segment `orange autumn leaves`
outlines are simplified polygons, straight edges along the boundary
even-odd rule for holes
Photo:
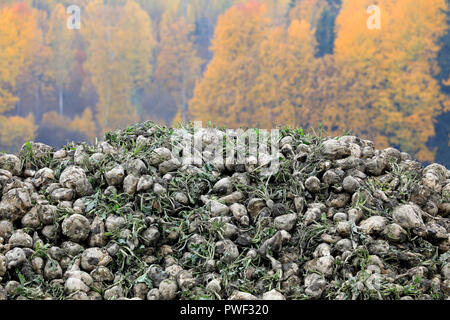
[[[119,127],[123,127],[139,120],[141,110],[132,102],[135,97],[135,93],[146,85],[152,72],[152,66],[149,62],[152,58],[152,49],[155,43],[151,20],[135,1],[128,1],[122,6],[105,6],[101,0],[90,1],[85,10],[85,26],[81,31],[87,40],[88,52],[86,67],[90,74],[92,83],[96,87],[98,99],[96,107],[97,120],[101,133]]]
[[[369,137],[379,142],[379,146],[395,145],[414,154],[421,160],[431,160],[435,157],[433,150],[429,150],[426,145],[428,139],[434,135],[434,118],[443,112],[443,106],[449,99],[441,93],[438,81],[433,77],[437,71],[436,57],[439,51],[438,39],[446,30],[445,13],[441,10],[446,9],[446,0],[434,0],[430,1],[410,0],[401,1],[385,0],[378,3],[382,11],[382,30],[376,31],[353,26],[347,22],[352,19],[354,24],[364,24],[368,16],[360,14],[372,1],[345,1],[337,21],[338,36],[336,40],[335,61],[345,73],[342,77],[345,91],[342,97],[345,105],[353,107],[349,111],[360,109],[365,110],[365,116],[359,121],[349,121],[348,126],[355,124],[357,132],[366,132]],[[359,94],[364,94],[368,97],[356,105],[351,100]]]
[[[26,117],[6,116],[2,113],[12,110],[18,101],[18,97],[14,94],[20,74],[30,63],[29,57],[33,54],[33,46],[39,39],[42,35],[37,27],[37,16],[36,12],[25,4],[21,3],[13,6],[7,6],[0,9],[0,107],[0,144],[7,148],[13,146],[18,142],[22,142],[26,139],[34,137],[36,129],[33,116]]]
[[[307,0],[292,10],[291,19],[287,27],[275,25],[263,4],[259,5],[236,6],[226,12],[218,22],[212,46],[214,57],[196,88],[190,104],[190,118],[206,121],[213,119],[215,124],[233,127],[246,126],[258,126],[266,128],[282,125],[313,127],[321,123],[334,135],[348,130],[373,140],[381,147],[392,145],[414,154],[421,160],[434,160],[434,151],[427,148],[427,140],[434,135],[434,118],[449,108],[448,97],[441,93],[438,81],[433,77],[438,71],[436,59],[439,50],[438,39],[446,31],[445,10],[447,9],[445,0],[407,0],[403,1],[381,0],[377,2],[382,11],[382,30],[369,30],[366,26],[368,15],[365,10],[373,2],[366,0],[344,0],[336,22],[336,37],[334,54],[318,58],[314,57],[315,40],[314,36],[315,26],[310,25],[309,11],[316,13],[326,5],[326,1]]]
[[[257,126],[263,128],[270,128],[278,124],[286,124],[295,125],[297,106],[303,103],[303,95],[309,90],[314,52],[314,38],[308,22],[294,20],[286,30],[281,26],[273,27],[265,6],[251,3],[234,7],[219,19],[212,45],[214,56],[201,80],[195,88],[194,97],[190,103],[190,119],[213,119],[216,124],[230,127],[243,126]]]

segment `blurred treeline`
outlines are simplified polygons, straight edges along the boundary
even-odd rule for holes
[[[450,31],[449,0],[141,0],[58,0],[0,1],[0,151],[15,152],[26,140],[37,140],[58,147],[67,140],[92,141],[107,130],[150,119],[172,126],[182,120],[199,120],[229,127],[250,126],[269,128],[281,125],[300,126],[306,129],[321,126],[331,134],[350,132],[375,141],[378,147],[393,146],[412,154],[422,161],[437,161],[450,166]],[[69,16],[65,9],[72,4],[81,7],[81,29],[73,30],[66,27]],[[381,30],[370,30],[365,23],[370,15],[366,10],[372,4],[381,8]]]

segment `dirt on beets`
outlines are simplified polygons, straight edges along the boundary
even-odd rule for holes
[[[450,171],[438,163],[424,167],[410,156],[393,148],[376,150],[373,143],[354,136],[327,137],[321,132],[308,136],[300,129],[280,128],[275,157],[280,163],[279,170],[267,175],[269,154],[260,154],[256,157],[246,152],[239,154],[245,161],[234,165],[212,159],[208,144],[225,134],[225,129],[205,128],[199,129],[190,124],[183,127],[186,134],[203,143],[193,151],[203,158],[199,163],[180,159],[172,152],[178,130],[147,122],[106,134],[104,140],[93,145],[71,143],[58,150],[40,143],[30,142],[25,144],[18,155],[0,154],[0,299],[65,299],[88,300],[113,299],[266,299],[273,300],[296,299],[381,299],[385,300],[448,299],[450,294]],[[226,140],[224,150],[232,143]]]

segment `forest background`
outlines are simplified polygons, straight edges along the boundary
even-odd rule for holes
[[[173,125],[183,121],[201,120],[205,124],[209,121],[218,126],[274,128],[280,126],[301,127],[305,130],[321,127],[331,135],[350,133],[375,141],[378,148],[391,146],[410,153],[423,162],[435,161],[450,167],[450,0],[116,0],[76,0],[62,1],[46,0],[12,1],[0,0],[0,152],[16,152],[25,141],[35,140],[59,147],[68,140],[93,142],[109,130],[147,120]],[[376,5],[380,10],[380,28],[369,28],[367,22],[371,15],[366,9]],[[80,28],[69,28],[71,14],[66,11],[72,4],[80,7]]]

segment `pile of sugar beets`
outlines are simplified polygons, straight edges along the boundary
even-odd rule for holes
[[[271,175],[261,173],[267,162],[250,155],[241,163],[202,162],[197,164],[181,161],[171,152],[177,131],[151,122],[147,122],[105,134],[103,141],[90,145],[83,143],[69,143],[58,151],[42,143],[30,142],[24,144],[18,156],[0,153],[0,299],[66,299],[85,300],[118,299],[170,300],[179,299],[227,299],[234,300],[319,299],[448,300],[450,295],[450,170],[439,164],[424,166],[407,154],[392,148],[376,150],[373,143],[354,136],[326,137],[322,131],[305,135],[301,129],[280,128],[279,151],[275,156],[279,161],[279,169]],[[225,133],[224,129],[207,128],[199,129],[188,123],[183,129],[202,141],[201,149]]]

